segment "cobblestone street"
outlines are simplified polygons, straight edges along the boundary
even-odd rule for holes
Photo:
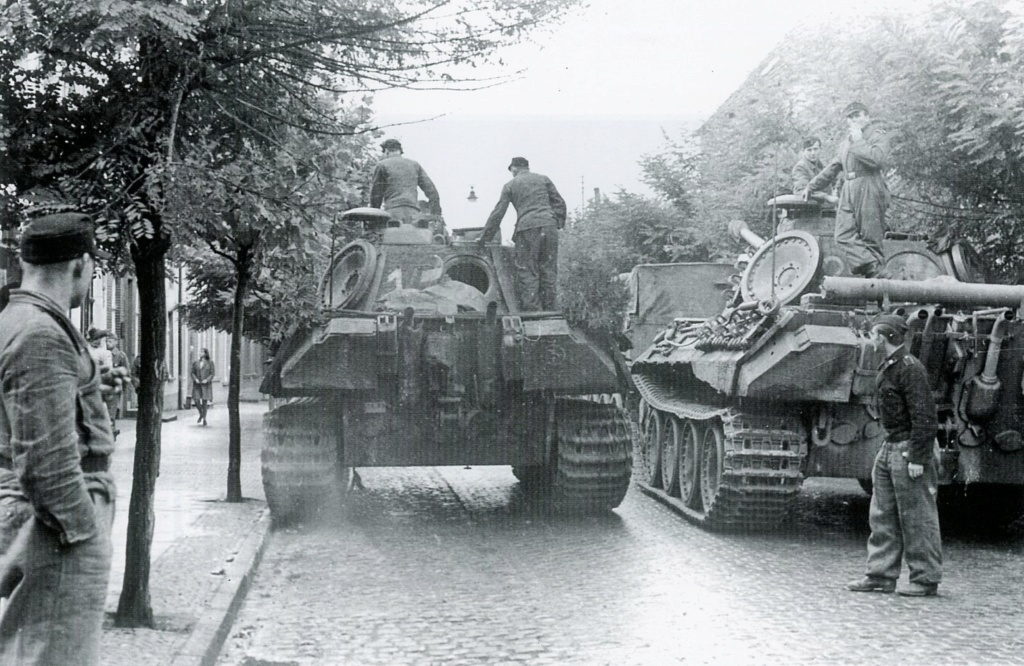
[[[1021,608],[1024,597],[1024,536],[1019,532],[981,540],[946,531],[946,577],[938,598],[925,600],[844,591],[843,583],[862,574],[868,499],[854,482],[808,481],[794,523],[768,536],[717,535],[704,532],[633,488],[620,508],[610,515],[576,520],[546,515],[519,487],[508,468],[393,468],[360,470],[367,490],[356,492],[344,514],[320,524],[276,531],[218,664],[240,666],[295,664],[466,664],[874,663],[901,664],[1024,663]]]

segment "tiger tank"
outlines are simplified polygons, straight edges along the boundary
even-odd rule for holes
[[[629,377],[618,356],[571,328],[560,312],[527,312],[518,307],[512,268],[512,249],[495,242],[478,246],[479,228],[448,231],[440,218],[404,225],[379,209],[359,208],[345,212],[340,221],[357,237],[334,254],[319,287],[322,324],[292,333],[275,355],[260,389],[273,397],[274,408],[264,416],[263,483],[274,524],[283,524],[330,507],[357,483],[356,468],[397,466],[508,465],[528,491],[562,512],[601,511],[617,507],[628,489],[633,464],[630,423],[614,399]]]
[[[944,509],[966,512],[971,519],[1004,525],[1020,517],[1024,483],[1024,345],[1009,343],[1024,334],[1024,287],[988,284],[978,255],[966,242],[887,232],[880,280],[853,276],[833,237],[834,212],[790,195],[769,201],[770,239],[761,238],[740,221],[730,224],[730,231],[749,245],[746,265],[733,278],[734,288],[724,299],[722,310],[708,319],[680,316],[657,335],[651,345],[632,360],[631,373],[640,398],[637,485],[708,529],[760,529],[786,519],[806,477],[856,478],[869,491],[873,459],[884,437],[875,406],[875,377],[881,358],[867,335],[873,320],[881,314],[895,314],[907,319],[907,347],[926,367],[938,412],[936,439],[941,454],[940,493]]]

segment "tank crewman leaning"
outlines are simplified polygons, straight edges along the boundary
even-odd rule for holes
[[[421,216],[417,188],[421,189],[427,197],[431,214],[438,217],[442,216],[439,194],[430,178],[418,162],[404,157],[401,143],[395,139],[388,139],[381,144],[385,157],[376,164],[372,177],[370,192],[370,206],[374,208],[382,207],[394,218],[405,224],[412,224]]]
[[[876,456],[872,473],[872,495],[869,512],[870,535],[867,546],[866,576],[847,585],[849,590],[860,592],[892,592],[895,588],[904,556],[909,570],[909,585],[895,591],[904,596],[935,596],[942,576],[942,548],[937,505],[939,454],[935,438],[937,430],[936,408],[925,368],[920,361],[909,353],[903,343],[907,327],[903,319],[895,315],[883,315],[874,322],[871,332],[872,342],[885,353],[876,380],[876,401],[886,436]]]
[[[510,203],[515,207],[517,218],[513,239],[515,246],[515,266],[520,306],[525,311],[554,311],[557,307],[557,278],[558,230],[564,227],[567,213],[566,204],[549,177],[530,171],[528,159],[515,156],[508,167],[513,176],[503,187],[497,204],[488,218],[477,244],[482,246],[496,234]]]
[[[794,166],[791,173],[792,181],[792,190],[794,194],[802,194],[812,179],[823,170],[824,166],[819,157],[821,142],[817,137],[808,137],[803,143],[803,147],[800,154],[800,158]],[[831,193],[831,187],[826,187],[825,189],[809,191],[809,199],[822,203],[826,203],[835,206],[838,202],[838,197]]]
[[[880,274],[883,261],[882,240],[885,229],[885,214],[890,202],[890,194],[883,175],[890,158],[889,140],[884,130],[872,123],[867,107],[859,102],[853,102],[844,109],[849,131],[832,162],[816,175],[803,191],[804,200],[809,199],[812,192],[822,190],[842,173],[843,179],[836,216],[835,240],[846,256],[852,274],[867,277],[888,277]]]

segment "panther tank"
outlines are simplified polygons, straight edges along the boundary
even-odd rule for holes
[[[346,212],[341,221],[358,236],[335,253],[321,283],[322,325],[293,333],[283,344],[266,373],[261,390],[273,396],[275,406],[264,418],[267,442],[262,453],[263,484],[276,525],[328,507],[358,481],[355,468],[387,466],[508,465],[531,493],[563,511],[600,511],[617,507],[628,488],[633,464],[629,421],[613,399],[629,377],[619,358],[571,328],[559,312],[525,312],[518,307],[512,271],[512,249],[494,241],[483,248],[476,243],[480,228],[447,231],[440,220],[402,225],[381,210],[364,208]]]
[[[711,529],[751,529],[773,525],[786,517],[806,477],[856,478],[869,490],[873,459],[884,436],[875,407],[875,377],[880,358],[867,336],[872,319],[885,312],[900,315],[908,321],[907,346],[927,368],[938,410],[939,426],[935,436],[941,452],[941,498],[954,509],[980,521],[1010,522],[1020,516],[1024,471],[1024,345],[1009,343],[1024,336],[1024,287],[987,284],[978,256],[967,243],[890,233],[884,238],[884,280],[853,277],[833,238],[834,212],[787,195],[768,202],[771,239],[760,238],[741,222],[732,223],[730,231],[751,245],[745,267],[733,277],[734,288],[724,297],[722,310],[711,318],[676,317],[631,364],[632,376],[641,398],[639,408],[638,483],[644,491],[670,504],[692,520]],[[687,291],[719,288],[685,281]]]

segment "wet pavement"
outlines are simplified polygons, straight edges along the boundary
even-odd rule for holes
[[[619,510],[603,516],[573,519],[549,515],[543,504],[523,493],[508,468],[401,468],[360,470],[366,490],[354,493],[345,509],[320,522],[274,532],[259,571],[218,662],[226,666],[265,666],[287,664],[772,664],[777,663],[906,664],[1023,663],[1024,530],[982,538],[944,527],[946,576],[938,598],[922,599],[845,592],[843,584],[863,572],[868,498],[853,481],[807,481],[793,523],[765,535],[724,535],[704,532],[633,487]]]

